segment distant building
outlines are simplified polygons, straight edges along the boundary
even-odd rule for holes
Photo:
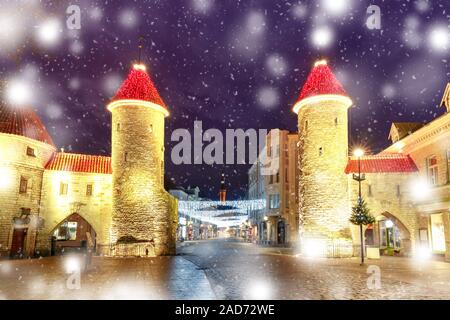
[[[252,232],[255,240],[262,244],[283,245],[287,245],[296,242],[298,233],[298,220],[296,195],[297,181],[297,149],[298,133],[290,133],[285,130],[273,129],[268,134],[266,138],[266,146],[263,151],[265,154],[258,157],[259,161],[255,162],[250,169],[248,173],[249,181],[249,199],[266,199],[266,209],[249,213],[249,222],[252,227]],[[275,170],[271,172],[267,171],[269,167]],[[266,160],[261,161],[262,157]]]

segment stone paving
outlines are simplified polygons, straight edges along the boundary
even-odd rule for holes
[[[420,261],[406,258],[386,257],[380,260],[369,260],[365,266],[361,267],[357,258],[343,259],[310,258],[294,256],[287,250],[272,248],[264,248],[230,239],[219,239],[206,241],[188,242],[180,244],[178,249],[179,255],[174,257],[140,258],[117,258],[95,257],[88,271],[81,273],[79,287],[76,280],[76,274],[67,272],[76,265],[80,265],[81,256],[69,256],[22,260],[0,260],[0,299],[266,299],[450,299],[450,263],[435,261]],[[381,288],[368,289],[367,281],[370,276],[366,271],[369,266],[378,266],[381,273]]]
[[[203,271],[187,260],[180,257],[132,258],[116,258],[94,257],[89,270],[81,273],[79,287],[76,281],[76,273],[69,273],[77,263],[81,264],[82,255],[22,260],[6,260],[0,261],[0,299],[119,299],[123,300],[156,299],[214,299],[215,295]]]
[[[285,250],[273,248],[261,248],[251,244],[233,241],[216,240],[212,241],[187,242],[178,250],[188,259],[204,269],[218,298],[227,299],[378,299],[450,299],[450,263],[435,261],[421,261],[408,258],[390,257],[384,257],[380,260],[368,260],[365,266],[361,267],[357,258],[345,259],[310,258],[285,254]],[[378,266],[381,273],[381,289],[368,289],[367,280],[372,275],[367,273],[369,266]]]

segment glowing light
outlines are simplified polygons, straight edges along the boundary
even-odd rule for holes
[[[450,36],[449,29],[445,26],[436,26],[431,29],[431,30],[428,35],[428,42],[431,49],[440,52],[445,51],[449,48],[450,40]]]
[[[295,104],[293,108],[293,112],[298,113],[300,109],[301,108],[306,105],[311,104],[315,104],[327,101],[335,101],[339,102],[343,104],[348,108],[349,107],[353,104],[352,100],[348,97],[340,95],[316,95],[318,96],[314,96],[307,98],[303,99]]]
[[[270,109],[276,106],[279,101],[279,95],[277,89],[272,87],[267,86],[260,89],[259,90],[257,96],[258,102],[261,106],[267,109]]]
[[[394,225],[394,223],[390,220],[386,220],[385,223],[386,228],[392,228]]]
[[[432,254],[431,250],[426,245],[422,245],[418,247],[415,256],[417,258],[420,260],[427,260],[431,258]]]
[[[213,7],[214,0],[192,0],[192,5],[195,11],[205,14]]]
[[[139,20],[139,18],[133,9],[125,9],[119,13],[118,20],[119,18],[119,23],[124,27],[129,29],[134,27],[138,24]]]
[[[291,12],[294,17],[300,19],[306,17],[307,13],[307,8],[305,5],[301,4],[296,4],[298,5],[293,6]]]
[[[161,106],[151,102],[140,100],[129,99],[127,100],[118,100],[111,103],[107,106],[107,109],[112,112],[115,108],[123,106],[128,106],[132,105],[141,106],[147,107],[163,113],[165,117],[169,116],[169,114],[168,110]]]
[[[266,216],[264,216],[264,221],[268,221],[268,217]]]
[[[277,76],[283,76],[286,74],[287,66],[285,59],[281,56],[277,54],[272,54],[274,55],[269,56],[266,61],[266,66],[272,75]]]
[[[6,90],[6,99],[10,104],[18,106],[22,106],[31,102],[31,89],[29,85],[26,81],[19,79],[13,79],[7,83]]]
[[[355,149],[353,152],[353,155],[356,157],[362,157],[364,154],[364,150],[360,148],[357,148],[359,149]]]
[[[67,273],[72,273],[77,272],[80,270],[81,266],[81,262],[79,258],[78,257],[70,256],[66,259],[65,264],[65,268]]]
[[[400,141],[397,141],[393,146],[397,151],[398,153],[402,153],[403,151],[404,146],[405,146],[404,142]]]
[[[273,291],[269,283],[259,280],[257,281],[253,281],[247,286],[248,290],[248,292],[246,296],[248,299],[257,300],[266,300],[271,298],[272,297],[272,293]]]
[[[321,48],[326,47],[330,45],[332,40],[333,40],[333,31],[327,26],[323,26],[316,28],[312,33],[311,38],[312,42],[316,47]]]
[[[26,13],[21,11],[16,8],[10,7],[2,7],[0,14],[0,53],[12,51],[16,49],[17,47],[25,37],[27,30],[27,18]]]
[[[321,60],[319,60],[314,63],[314,67],[320,66],[323,65],[327,65],[327,60],[323,59]]]
[[[134,63],[133,68],[137,70],[146,71],[146,66],[142,64],[135,64]]]
[[[351,0],[322,0],[321,3],[321,7],[323,7],[326,12],[332,15],[338,16],[343,14],[349,10],[351,4]]]
[[[411,191],[413,196],[416,200],[423,200],[427,198],[430,194],[431,193],[431,189],[428,183],[425,179],[419,179],[413,183],[411,187]]]
[[[325,241],[317,239],[306,239],[304,244],[302,247],[302,252],[305,256],[314,257],[325,256],[326,254],[326,249],[327,249]]]
[[[14,175],[12,171],[12,170],[7,167],[0,167],[0,190],[4,190],[9,188],[13,185],[14,181]]]
[[[59,41],[62,31],[61,25],[59,20],[55,18],[51,18],[44,22],[38,27],[37,32],[37,37],[40,42],[41,43],[45,46],[53,46]]]

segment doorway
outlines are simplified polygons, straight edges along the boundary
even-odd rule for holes
[[[25,245],[25,240],[27,235],[28,229],[29,228],[14,228],[13,233],[11,247],[10,253],[10,257],[15,258],[20,258],[24,257]]]

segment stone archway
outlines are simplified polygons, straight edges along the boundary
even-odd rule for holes
[[[89,222],[78,213],[75,212],[65,218],[51,231],[52,243],[52,255],[64,252],[77,252],[82,250],[89,245],[93,245],[95,249],[96,241],[96,231]]]
[[[377,223],[376,238],[378,243],[380,243],[381,248],[380,229],[380,222],[386,220],[390,220],[397,231],[398,230],[399,234],[400,246],[399,255],[405,256],[406,255],[410,255],[412,251],[411,233],[402,221],[390,212],[385,211],[376,217]]]

